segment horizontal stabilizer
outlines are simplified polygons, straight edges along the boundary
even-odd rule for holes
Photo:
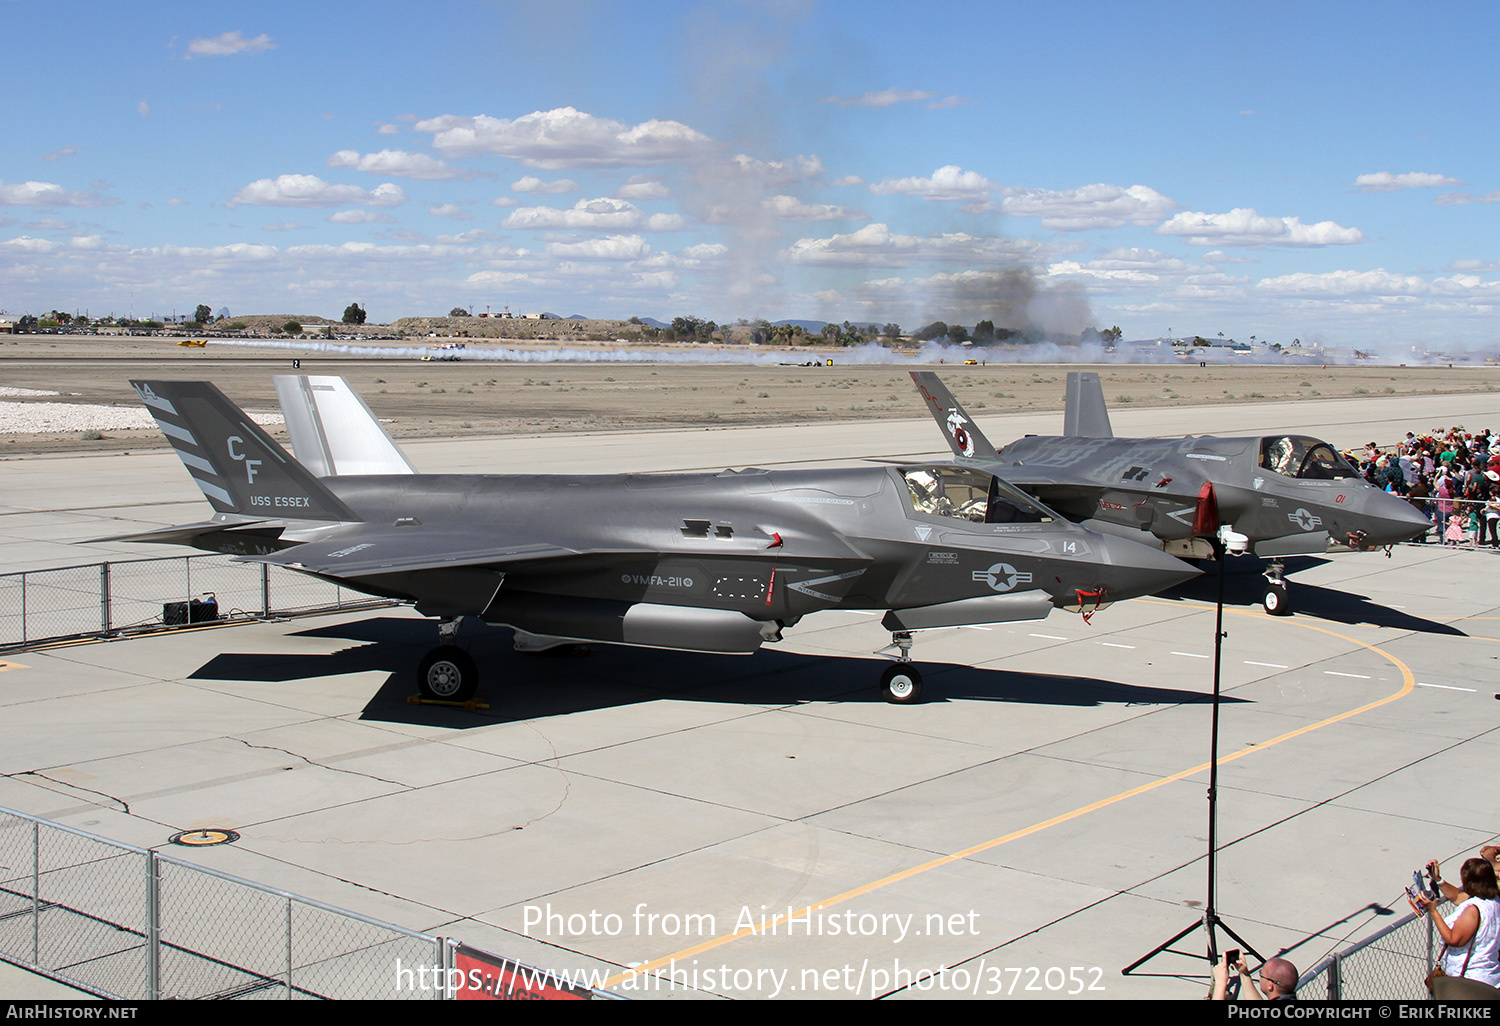
[[[922,396],[929,411],[943,431],[953,452],[960,458],[993,462],[999,460],[999,453],[980,431],[935,373],[928,371],[911,371],[911,376]]]
[[[139,542],[195,546],[198,540],[209,535],[230,533],[243,530],[251,532],[264,532],[274,537],[284,525],[277,523],[271,529],[258,526],[271,522],[262,520],[211,520],[182,525],[157,528],[141,532],[91,539],[90,543],[117,542]]]
[[[1097,372],[1068,372],[1066,385],[1064,435],[1095,438],[1112,438],[1113,434],[1102,390],[1102,384]]]
[[[362,475],[413,475],[416,471],[362,399],[341,376],[275,376],[274,380],[293,450],[299,462],[317,477]]]
[[[273,518],[350,522],[361,519],[282,448],[216,387],[208,382],[135,380],[131,383],[201,491],[218,513]]]

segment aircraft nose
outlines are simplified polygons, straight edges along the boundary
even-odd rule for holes
[[[1379,545],[1393,544],[1418,538],[1425,534],[1432,525],[1431,520],[1406,500],[1386,493],[1376,493],[1377,502],[1371,505],[1368,511],[1377,525],[1367,531],[1367,540],[1370,544]]]
[[[1108,588],[1111,601],[1154,594],[1201,575],[1201,570],[1154,547],[1116,536],[1100,535],[1102,583]]]

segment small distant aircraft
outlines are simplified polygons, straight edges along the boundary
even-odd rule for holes
[[[1180,439],[1114,438],[1097,372],[1069,372],[1067,382],[1064,435],[1021,437],[997,452],[934,373],[919,370],[911,375],[961,463],[994,472],[1076,523],[1099,531],[1156,544],[1168,553],[1186,558],[1209,558],[1215,555],[1210,534],[1230,553],[1269,557],[1263,606],[1272,615],[1290,614],[1283,557],[1340,550],[1372,550],[1421,536],[1432,524],[1407,501],[1371,486],[1326,442],[1300,434],[1247,437],[1190,436]],[[1204,531],[1204,520],[1217,518],[1216,531]],[[1210,517],[1207,500],[1210,495],[1216,508]]]
[[[1113,601],[1153,593],[1198,575],[1197,569],[1150,547],[1071,524],[989,471],[947,463],[826,470],[728,469],[718,473],[566,475],[419,475],[360,399],[340,377],[286,376],[275,379],[297,460],[208,382],[136,381],[132,384],[215,511],[213,519],[119,539],[183,544],[300,571],[365,593],[413,602],[420,613],[439,618],[439,645],[422,661],[417,684],[427,698],[462,701],[474,694],[478,667],[455,641],[464,616],[513,627],[517,649],[539,650],[565,643],[594,642],[749,655],[812,612],[837,609],[883,610],[897,660],[880,679],[887,702],[916,702],[923,682],[909,658],[913,630],[1041,619],[1057,607],[1089,614]]]

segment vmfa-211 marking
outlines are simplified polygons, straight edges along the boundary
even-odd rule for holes
[[[296,459],[208,382],[132,382],[215,511],[208,521],[131,536],[132,540],[170,541],[298,570],[370,594],[411,601],[422,614],[439,618],[442,644],[424,659],[418,682],[429,698],[462,699],[473,693],[478,667],[454,641],[463,616],[511,626],[523,650],[581,641],[748,655],[808,614],[831,609],[882,610],[900,656],[881,681],[888,701],[915,701],[922,680],[909,661],[912,630],[1043,618],[1056,607],[1088,612],[1115,600],[1153,593],[1196,575],[1196,569],[1155,549],[1073,525],[988,471],[949,464],[787,471],[746,469],[694,474],[532,475],[418,475],[357,395],[340,378],[288,377],[276,379]]]
[[[1025,436],[996,451],[934,373],[922,371],[911,375],[959,461],[999,475],[1069,519],[1096,530],[1156,544],[1173,555],[1200,558],[1213,556],[1215,543],[1232,553],[1250,553],[1271,558],[1264,600],[1266,611],[1281,615],[1289,612],[1283,557],[1342,549],[1371,550],[1422,535],[1431,523],[1406,501],[1372,487],[1325,441],[1292,433],[1250,437],[1189,436],[1181,439],[1114,438],[1097,372],[1068,373],[1063,436]],[[1208,531],[1204,525],[1205,488],[1211,489],[1216,524]]]

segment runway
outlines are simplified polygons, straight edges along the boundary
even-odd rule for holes
[[[510,650],[508,631],[482,628],[471,639],[488,711],[407,706],[417,659],[433,642],[435,626],[403,607],[10,654],[0,666],[0,804],[137,845],[158,846],[179,829],[228,826],[242,835],[233,846],[172,851],[176,856],[550,969],[584,971],[630,997],[1201,998],[1206,965],[1167,954],[1126,978],[1119,970],[1196,919],[1205,900],[1206,790],[1214,624],[1212,575],[1168,595],[1118,604],[1087,622],[1060,612],[1041,622],[925,632],[915,645],[928,700],[910,708],[881,703],[874,688],[889,637],[873,614],[818,613],[751,658],[600,647],[587,657],[526,657]],[[1230,561],[1223,661],[1218,913],[1259,950],[1309,968],[1327,953],[1388,923],[1412,868],[1472,853],[1497,830],[1488,793],[1500,752],[1496,687],[1500,626],[1495,553],[1408,545],[1392,552],[1290,560],[1294,617],[1263,616],[1257,565]],[[403,443],[423,471],[568,472],[830,464],[937,452],[931,422],[880,423]],[[173,455],[154,453],[5,462],[0,565],[6,571],[182,551],[82,542],[108,534],[202,518],[208,508]],[[1116,433],[1306,431],[1347,446],[1452,422],[1500,421],[1496,397],[1478,395],[1113,413]],[[981,421],[995,440],[1059,425],[999,415]]]

